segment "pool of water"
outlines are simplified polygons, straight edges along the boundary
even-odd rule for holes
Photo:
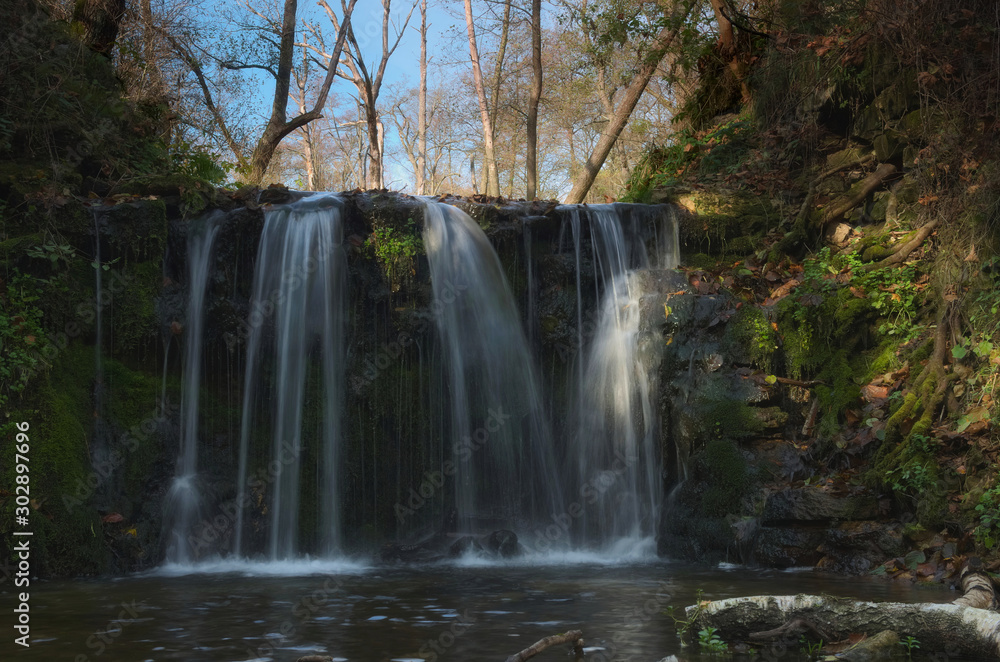
[[[706,600],[757,594],[819,593],[873,600],[947,602],[956,596],[942,586],[918,587],[862,578],[846,578],[805,571],[759,571],[736,567],[709,568],[659,560],[611,562],[581,554],[505,564],[469,561],[419,566],[378,566],[354,562],[244,563],[221,562],[198,566],[168,567],[146,574],[113,579],[35,582],[31,586],[32,646],[4,659],[29,660],[115,661],[174,660],[215,662],[253,660],[283,662],[314,653],[352,661],[469,660],[503,660],[542,637],[574,629],[583,631],[589,659],[656,662],[675,654],[680,661],[715,659],[681,647],[666,608],[692,605],[699,590]],[[569,660],[564,648],[553,647],[534,660]],[[781,659],[796,660],[794,651]],[[8,584],[5,599],[12,597]]]

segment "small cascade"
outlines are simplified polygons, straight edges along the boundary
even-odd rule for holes
[[[516,306],[495,250],[474,220],[456,207],[434,202],[426,202],[424,240],[430,267],[437,327],[443,345],[451,426],[446,443],[456,465],[455,498],[459,529],[472,533],[491,528],[522,528],[564,512],[553,458],[551,434],[544,415],[539,384]]]
[[[205,299],[210,272],[212,250],[219,227],[221,212],[190,223],[187,238],[188,270],[188,301],[184,335],[183,364],[183,384],[180,415],[181,423],[180,450],[174,479],[167,498],[168,520],[173,524],[167,554],[168,562],[187,563],[193,559],[193,551],[189,539],[193,527],[200,519],[201,496],[197,479],[198,466],[199,402],[201,381]]]
[[[580,289],[581,239],[581,215],[586,214],[598,305],[593,336],[581,352],[574,376],[576,434],[568,452],[577,472],[574,492],[587,504],[581,517],[579,542],[606,547],[621,539],[648,539],[654,534],[663,492],[661,470],[659,421],[656,406],[655,368],[659,363],[658,343],[640,334],[640,316],[643,293],[637,271],[650,268],[644,244],[634,226],[626,233],[622,208],[616,205],[599,205],[569,210],[577,263],[578,311],[583,307]],[[674,227],[669,227],[659,235],[656,260],[662,268],[678,264]],[[582,313],[578,312],[578,339],[583,346]],[[636,225],[635,210],[629,210],[630,225]]]
[[[248,331],[236,502],[244,509],[257,495],[268,494],[269,523],[257,540],[251,540],[246,513],[237,514],[233,551],[241,557],[262,552],[272,560],[290,559],[302,553],[335,554],[340,548],[340,483],[338,470],[343,433],[345,328],[347,271],[340,203],[336,196],[320,194],[267,211],[257,259]],[[303,467],[317,468],[303,482]]]

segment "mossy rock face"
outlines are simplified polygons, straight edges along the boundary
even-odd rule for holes
[[[743,191],[721,192],[697,191],[677,196],[677,204],[686,211],[679,220],[680,237],[682,244],[690,249],[697,248],[703,252],[712,254],[731,253],[742,253],[743,249],[751,248],[756,242],[779,218],[779,212],[769,199]]]

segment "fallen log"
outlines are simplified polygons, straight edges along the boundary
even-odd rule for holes
[[[535,656],[544,650],[554,645],[572,643],[574,647],[574,653],[577,659],[583,659],[583,654],[582,631],[574,630],[562,634],[545,637],[529,647],[512,656],[507,657],[505,662],[523,662]]]
[[[807,629],[821,631],[829,637],[826,641],[848,640],[852,635],[866,635],[872,637],[888,630],[903,636],[912,636],[919,640],[922,652],[944,651],[951,657],[962,656],[975,659],[1000,660],[1000,613],[983,609],[952,604],[870,602],[815,595],[791,596],[754,596],[707,602],[685,608],[690,632],[696,632],[707,627],[715,628],[722,639],[731,644],[738,642],[759,642],[766,630],[778,631],[791,621],[800,620],[809,624]]]

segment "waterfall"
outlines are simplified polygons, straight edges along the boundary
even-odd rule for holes
[[[338,470],[343,434],[346,286],[347,271],[340,202],[336,196],[320,194],[267,211],[257,257],[250,318],[246,328],[247,349],[240,439],[234,552],[242,557],[261,550],[272,560],[288,559],[307,551],[329,556],[340,549],[340,479]],[[261,546],[250,540],[244,509],[258,496],[268,495],[269,524]],[[317,468],[310,481],[302,482],[303,467]]]
[[[455,504],[460,528],[473,531],[484,526],[524,529],[527,525],[562,513],[562,502],[553,458],[551,433],[544,415],[540,389],[515,302],[495,251],[481,228],[466,213],[450,205],[426,201],[424,238],[435,299],[431,306],[444,350],[450,411],[448,444],[455,466]]]
[[[661,475],[660,434],[656,398],[655,368],[658,364],[658,343],[640,334],[641,287],[635,271],[650,268],[646,250],[636,226],[644,213],[622,205],[598,205],[569,210],[577,269],[578,335],[581,348],[574,378],[576,432],[570,443],[569,458],[575,468],[574,496],[583,500],[578,543],[602,545],[621,539],[650,539],[654,533],[663,492]],[[592,338],[584,348],[581,282],[581,214],[587,216],[598,309]],[[669,217],[671,227],[657,240],[657,263],[667,268],[677,265],[676,223]],[[631,221],[630,232],[625,231],[624,217]],[[653,210],[659,217],[662,210]]]
[[[185,340],[183,352],[183,385],[180,416],[181,420],[180,450],[174,479],[167,497],[168,518],[172,524],[171,538],[168,545],[167,558],[170,562],[185,563],[192,561],[194,551],[190,539],[193,526],[200,520],[201,495],[197,479],[198,463],[199,401],[200,392],[205,299],[211,264],[212,250],[219,227],[219,218],[224,214],[220,212],[189,223],[187,241],[188,265],[188,301],[184,334]]]

